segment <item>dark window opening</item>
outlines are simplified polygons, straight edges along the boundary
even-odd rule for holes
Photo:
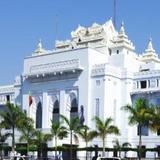
[[[7,102],[10,102],[10,95],[6,95],[6,98]]]
[[[109,47],[108,52],[109,50],[109,54],[111,57],[112,51]]]
[[[40,101],[37,106],[36,115],[36,128],[42,128],[42,105]]]
[[[160,136],[160,129],[157,130],[157,135]]]
[[[148,87],[150,87],[150,80],[148,80]]]
[[[57,99],[54,103],[53,108],[53,115],[52,113],[53,118],[52,116],[53,121],[56,121],[54,122],[59,123],[60,116],[59,113],[59,101]]]
[[[157,148],[158,153],[158,157],[160,157],[160,145],[158,145]]]
[[[71,112],[78,112],[78,107],[72,107],[71,110]]]
[[[78,117],[78,105],[77,100],[75,97],[71,102],[71,108],[70,115],[70,119],[74,119],[74,118]]]
[[[149,129],[148,128],[148,122],[145,123],[147,124],[140,127],[138,124],[137,131],[137,135],[140,135],[140,132],[142,136],[148,136]]]
[[[119,54],[119,50],[117,50],[117,54]]]
[[[53,115],[55,113],[59,113],[59,108],[54,108],[53,111]]]
[[[147,82],[145,81],[140,81],[141,87],[142,89],[147,87]]]

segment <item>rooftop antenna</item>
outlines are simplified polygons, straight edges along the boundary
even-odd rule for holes
[[[56,40],[58,40],[58,15],[56,15],[55,20],[55,44],[56,44]],[[56,46],[57,45],[55,45],[55,46]]]
[[[116,0],[113,0],[113,22],[115,29],[116,27]]]

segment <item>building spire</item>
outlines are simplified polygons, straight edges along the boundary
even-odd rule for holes
[[[119,35],[117,35],[121,38],[125,38],[124,39],[128,38],[128,37],[125,32],[124,23],[122,20],[121,27],[119,33]]]
[[[159,62],[158,56],[155,51],[152,44],[152,38],[149,38],[149,40],[147,48],[143,54],[142,55],[142,61],[149,62]]]
[[[37,48],[34,52],[34,54],[43,54],[45,50],[44,50],[42,46],[42,42],[40,38],[37,46]]]
[[[41,39],[39,39],[38,48],[42,48],[42,43]]]
[[[146,52],[153,52],[154,54],[155,51],[152,44],[152,38],[150,36],[148,46],[146,50]]]
[[[120,34],[125,34],[124,23],[122,20],[121,27],[119,33]]]

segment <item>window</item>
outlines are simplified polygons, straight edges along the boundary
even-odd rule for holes
[[[119,54],[119,50],[117,50],[117,54]]]
[[[60,118],[59,111],[59,101],[57,100],[56,99],[53,105],[53,111],[52,115],[53,117],[52,118],[54,122],[59,123],[59,116]]]
[[[38,102],[36,113],[36,128],[42,128],[42,106],[41,102]]]
[[[6,98],[7,102],[10,102],[10,95],[6,95]]]
[[[140,127],[138,124],[137,131],[137,135],[140,135],[140,132],[142,136],[148,136],[148,130],[149,132],[148,127],[148,122],[145,123],[147,124]]]
[[[150,80],[148,80],[148,89],[150,86]]]
[[[158,145],[157,148],[158,153],[158,157],[160,157],[160,145]]]
[[[137,84],[137,88],[139,88],[139,82],[137,80],[136,86]]]
[[[108,52],[109,50],[109,54],[111,57],[112,51],[109,47]]]
[[[157,87],[159,87],[159,79],[155,80],[157,81]]]
[[[160,136],[160,129],[158,129],[157,132],[157,136]]]
[[[95,111],[95,116],[99,117],[99,112],[100,102],[99,98],[96,98]]]
[[[78,117],[78,102],[75,94],[72,93],[70,96],[71,102],[71,106],[70,115],[70,119],[74,119],[74,118]]]
[[[146,81],[140,81],[141,89],[148,87],[147,86],[147,85]]]
[[[100,80],[96,80],[96,85],[99,86],[100,86]]]

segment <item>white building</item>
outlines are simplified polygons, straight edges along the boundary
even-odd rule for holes
[[[153,104],[160,104],[160,60],[152,45],[152,40],[150,39],[146,50],[140,55],[136,54],[135,47],[129,39],[125,32],[124,25],[122,24],[119,32],[116,31],[111,20],[102,25],[95,23],[90,27],[85,27],[79,26],[76,30],[71,32],[71,39],[64,41],[56,41],[56,46],[54,50],[44,50],[40,41],[34,53],[24,59],[24,69],[22,74],[16,78],[15,83],[11,86],[4,86],[0,87],[0,103],[5,104],[7,99],[22,106],[29,116],[33,118],[35,122],[35,127],[46,129],[50,128],[52,117],[55,121],[59,121],[59,115],[62,114],[69,118],[81,114],[81,108],[84,108],[84,123],[91,127],[92,129],[96,127],[92,119],[94,116],[98,116],[102,118],[111,117],[114,119],[114,124],[119,127],[121,134],[118,138],[120,143],[127,142],[131,143],[132,147],[136,147],[138,143],[137,126],[131,127],[128,124],[127,113],[121,110],[121,107],[127,104],[131,104],[137,97],[141,96],[149,99]],[[146,147],[156,147],[160,145],[160,137],[155,133],[151,133],[147,128],[143,128],[143,145]],[[109,136],[107,139],[107,146],[112,147],[115,136]],[[102,145],[99,139],[95,139],[91,145],[95,144]],[[29,94],[32,94],[33,102],[29,107]],[[69,143],[67,139],[60,143]]]

